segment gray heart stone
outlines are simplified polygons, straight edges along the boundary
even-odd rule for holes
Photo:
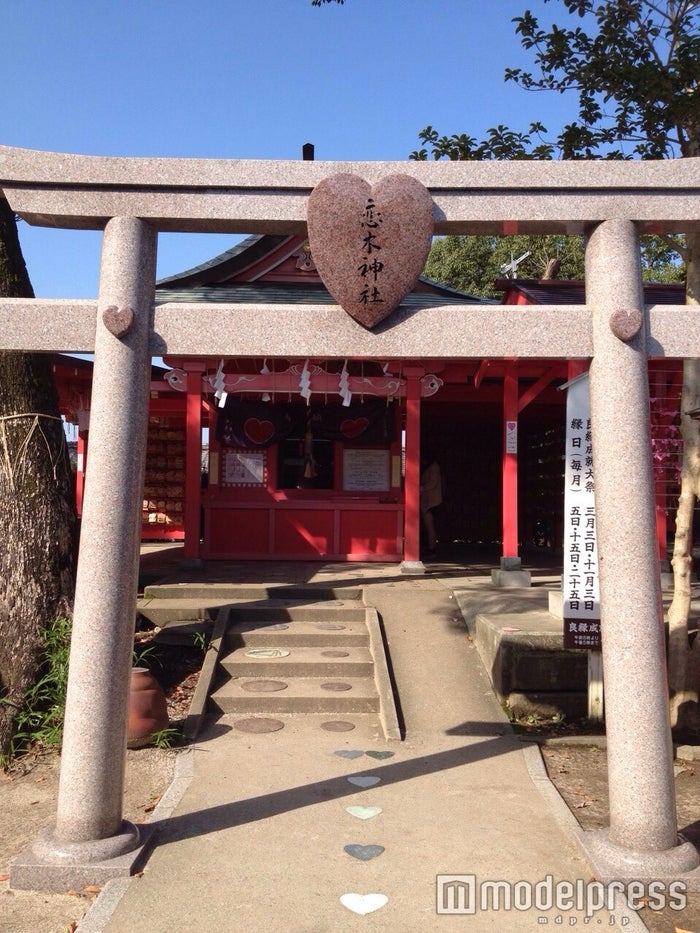
[[[351,856],[362,861],[368,861],[382,854],[385,850],[383,846],[374,845],[350,844],[343,847],[344,851]]]
[[[373,786],[381,782],[381,778],[377,776],[365,775],[359,775],[347,777],[347,781],[359,787],[366,788]]]

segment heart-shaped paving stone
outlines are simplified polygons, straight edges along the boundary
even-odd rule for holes
[[[328,291],[342,308],[362,325],[370,329],[388,316],[411,290],[423,270],[430,246],[433,229],[433,201],[428,191],[417,179],[401,174],[388,175],[372,186],[360,177],[350,174],[337,174],[323,179],[309,195],[307,210],[308,235],[314,263]]]
[[[354,759],[363,756],[364,752],[360,750],[336,750],[334,753],[335,755],[345,759]]]
[[[365,788],[373,786],[377,784],[381,781],[381,778],[377,776],[365,775],[354,775],[346,778],[351,783],[359,787]]]
[[[386,905],[388,898],[386,895],[375,893],[366,894],[364,895],[352,892],[345,894],[340,897],[340,902],[348,909],[357,914],[365,915],[375,911]]]
[[[374,844],[365,845],[361,844],[350,844],[343,847],[344,851],[351,856],[362,861],[368,861],[382,854],[385,850],[383,846]]]
[[[378,815],[383,811],[379,806],[368,806],[354,805],[346,808],[346,812],[359,819],[366,820],[370,819]]]
[[[377,760],[384,760],[392,757],[396,754],[392,751],[378,750],[369,750],[364,753],[368,756]]]

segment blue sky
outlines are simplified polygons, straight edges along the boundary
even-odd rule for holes
[[[538,118],[552,131],[572,118],[572,102],[558,95],[528,93],[502,80],[505,68],[533,64],[520,45],[511,20],[528,8],[542,16],[542,24],[565,19],[561,3],[525,0],[348,0],[345,5],[312,8],[310,0],[126,0],[114,4],[99,0],[0,0],[0,32],[3,36],[0,83],[8,92],[3,99],[1,144],[28,148],[99,155],[288,159],[300,158],[303,143],[313,142],[317,160],[405,160],[419,145],[418,132],[429,123],[445,134],[466,132],[478,138],[499,122],[521,130]],[[29,271],[38,297],[95,297],[98,288],[100,233],[42,230],[20,223],[20,235]],[[234,237],[160,235],[158,276],[166,276],[197,264],[234,245]]]

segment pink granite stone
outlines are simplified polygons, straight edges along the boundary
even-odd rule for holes
[[[364,327],[371,328],[391,314],[413,287],[424,267],[433,231],[433,204],[430,194],[422,184],[410,176],[397,174],[387,176],[372,186],[356,175],[338,174],[323,179],[313,190],[308,200],[307,217],[310,247],[315,265],[324,283],[339,305]]]
[[[125,335],[131,330],[134,320],[134,311],[129,307],[125,307],[119,308],[113,305],[106,308],[102,313],[103,323],[107,328],[115,337],[120,338]]]
[[[618,308],[610,315],[610,327],[614,335],[624,342],[628,342],[639,333],[643,325],[643,317],[642,312],[638,309],[626,309]]]

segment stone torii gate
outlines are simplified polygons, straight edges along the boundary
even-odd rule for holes
[[[643,307],[639,233],[700,230],[700,158],[658,162],[356,163],[100,158],[0,147],[0,185],[12,209],[32,225],[104,230],[98,301],[0,299],[0,350],[94,352],[90,462],[85,491],[62,760],[56,822],[12,867],[12,886],[62,889],[129,873],[144,844],[143,829],[122,821],[126,718],[139,555],[139,536],[151,355],[351,357],[395,358],[518,357],[591,359],[590,376],[609,767],[610,828],[583,837],[600,878],[696,878],[699,853],[677,835],[651,459],[647,359],[700,357],[700,313],[684,306]],[[324,177],[341,172],[359,175],[372,184],[395,172],[416,177],[431,193],[436,234],[586,233],[586,306],[447,306],[414,313],[400,308],[374,332],[364,330],[336,306],[154,304],[156,243],[159,231],[289,234],[305,231],[308,194]],[[409,399],[408,418],[420,418],[420,400]]]

